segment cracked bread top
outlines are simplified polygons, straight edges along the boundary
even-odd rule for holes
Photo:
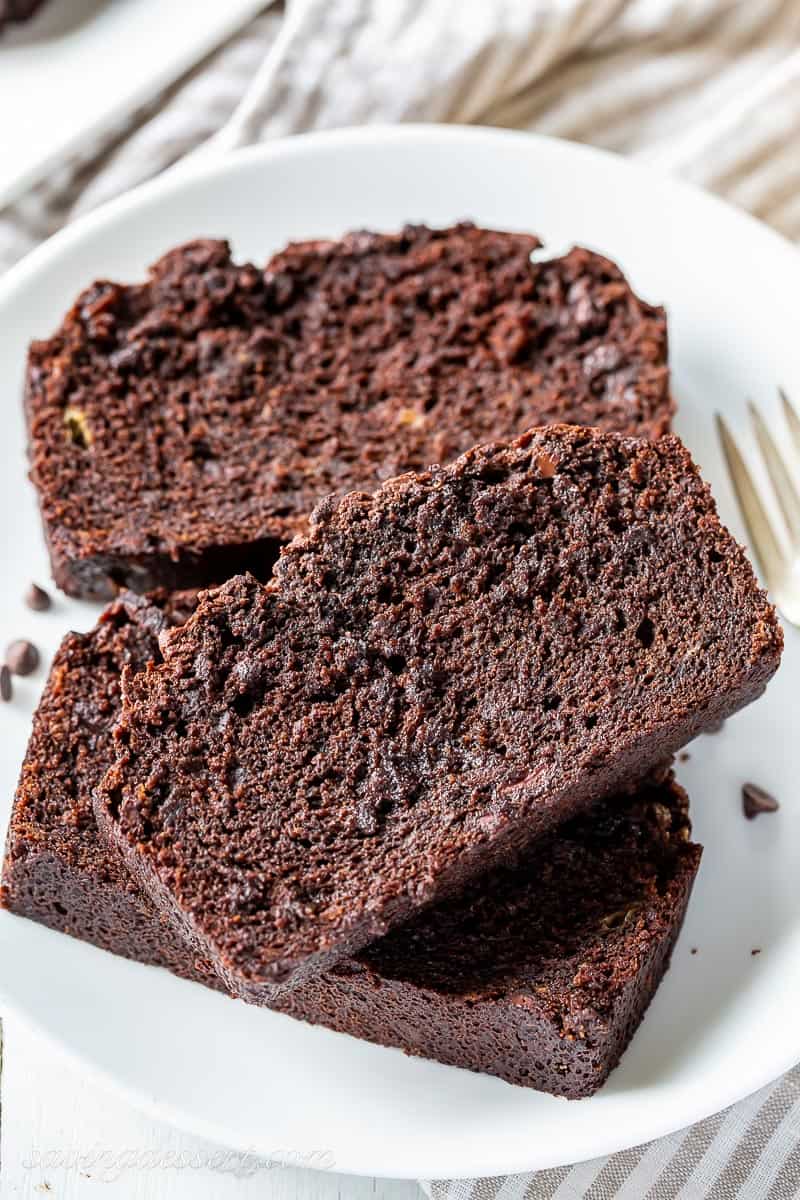
[[[310,510],[325,494],[372,488],[387,476],[453,459],[478,442],[513,436],[532,426],[564,421],[654,437],[668,430],[671,415],[665,313],[637,298],[613,262],[582,248],[554,260],[530,261],[536,237],[459,225],[442,231],[412,226],[395,235],[356,233],[337,241],[293,244],[262,267],[234,262],[226,242],[189,242],[161,258],[141,285],[99,281],[80,296],[53,337],[30,346],[26,391],[33,482],[38,493],[57,583],[71,594],[111,598],[114,583],[141,589],[208,584],[245,569],[265,578],[278,544],[305,529]]]

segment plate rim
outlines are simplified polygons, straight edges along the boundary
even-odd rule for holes
[[[800,265],[800,247],[752,214],[692,182],[673,175],[654,164],[637,160],[604,148],[536,132],[460,124],[410,122],[402,124],[374,124],[292,134],[267,142],[220,152],[202,147],[185,160],[180,160],[157,175],[74,219],[38,245],[0,276],[0,303],[5,303],[9,294],[49,260],[90,234],[103,229],[128,212],[157,198],[255,163],[294,157],[321,147],[447,140],[540,146],[550,151],[609,165],[640,180],[647,180],[683,195],[711,210],[735,217],[748,225],[753,233],[796,257]]]
[[[507,142],[536,151],[537,145],[567,157],[600,161],[618,171],[683,194],[712,213],[720,211],[749,226],[755,236],[790,254],[800,267],[800,249],[782,235],[749,214],[689,182],[678,179],[650,164],[634,161],[596,147],[530,132],[459,125],[410,123],[405,125],[372,125],[300,134],[213,157],[200,155],[189,164],[182,163],[74,221],[32,251],[0,279],[0,310],[13,300],[14,293],[52,265],[62,253],[68,253],[85,238],[98,235],[144,205],[258,163],[272,163],[318,150],[357,145],[385,148],[387,143],[450,142],[474,145]],[[746,1098],[790,1069],[800,1058],[800,1043],[786,1056],[774,1055],[749,1072],[744,1090],[737,1089],[733,1100],[730,1088],[703,1089],[693,1107],[687,1106],[679,1121],[649,1120],[644,1138],[637,1127],[636,1141],[607,1129],[582,1139],[580,1163],[674,1133]],[[49,1045],[143,1112],[194,1135],[219,1143],[220,1133],[208,1120],[166,1101],[150,1096],[57,1035],[14,1000],[0,977],[0,997],[5,1008],[46,1040]],[[542,1170],[566,1164],[563,1153],[556,1151],[549,1155],[536,1146],[536,1165],[530,1166],[532,1151],[510,1162],[506,1153],[502,1163],[489,1159],[481,1177]],[[357,1163],[347,1162],[330,1167],[333,1172],[401,1179],[442,1177],[441,1170],[409,1169],[387,1175],[381,1164],[365,1159]],[[226,1129],[224,1142],[242,1150],[251,1148],[231,1141]],[[448,1178],[469,1178],[455,1173]]]

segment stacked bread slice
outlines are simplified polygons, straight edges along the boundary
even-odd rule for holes
[[[303,392],[304,421],[284,431],[305,464],[291,502],[303,521],[266,583],[242,573],[210,592],[118,596],[90,633],[65,638],[37,713],[13,811],[3,875],[3,902],[11,910],[114,951],[308,1021],[571,1098],[593,1093],[617,1062],[661,980],[679,931],[701,855],[691,840],[686,797],[669,772],[670,757],[689,740],[759,696],[779,662],[782,636],[775,616],[683,445],[664,431],[670,414],[662,317],[636,299],[613,266],[582,250],[544,265],[529,262],[534,240],[460,227],[289,248],[262,273],[232,266],[223,247],[200,242],[164,258],[141,293],[101,284],[77,305],[56,338],[33,349],[28,395],[35,470],[57,573],[99,580],[95,506],[68,472],[60,527],[52,520],[59,469],[55,424],[91,472],[108,463],[103,400],[116,424],[136,414],[148,428],[130,433],[131,458],[155,441],[165,410],[176,410],[182,364],[187,413],[197,392],[212,456],[185,473],[182,497],[199,497],[204,462],[236,474],[246,458],[239,442],[227,461],[218,436],[230,408],[235,436],[255,437],[258,420],[239,421],[240,377],[230,373],[239,353],[251,393],[288,411]],[[379,482],[378,450],[393,465],[390,434],[375,435],[377,416],[412,411],[442,425],[443,445],[461,449],[473,418],[486,439],[454,459]],[[156,579],[167,473],[147,451],[150,508],[133,505],[127,530],[112,521],[104,553],[124,578]],[[117,362],[125,345],[146,342],[135,382],[98,391],[98,362]],[[265,537],[285,539],[298,522],[275,516],[275,488],[258,489]],[[297,430],[339,423],[350,432],[313,457]],[[254,372],[245,350],[268,328],[281,365]],[[518,418],[587,415],[601,430],[560,423],[515,435]],[[436,444],[429,427],[397,445],[402,466]],[[277,480],[276,443],[265,438],[254,457]],[[239,490],[214,532],[221,547],[245,494]],[[68,407],[81,411],[82,445],[62,429]],[[349,395],[362,416],[362,444],[344,417]],[[264,538],[249,533],[239,541],[253,556]],[[173,326],[195,321],[178,350]],[[209,507],[198,525],[205,539],[217,510]],[[94,321],[91,352],[74,350]],[[312,494],[312,456],[326,498]],[[160,358],[151,336],[172,344]]]

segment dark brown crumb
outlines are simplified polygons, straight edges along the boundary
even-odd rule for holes
[[[749,821],[762,814],[777,812],[780,806],[775,797],[757,785],[750,783],[745,783],[742,788],[742,804],[744,814]]]
[[[12,699],[13,691],[11,673],[7,664],[0,665],[0,700],[7,702]]]
[[[700,847],[691,843],[687,796],[668,772],[662,771],[630,794],[601,800],[588,816],[558,828],[527,860],[500,868],[449,904],[429,911],[355,957],[270,1002],[281,1012],[409,1052],[496,1075],[515,1083],[577,1098],[601,1086],[631,1037],[667,965],[700,858]],[[68,634],[57,654],[36,716],[15,799],[0,890],[3,905],[15,913],[137,960],[159,964],[213,987],[220,983],[174,928],[161,919],[148,893],[137,890],[118,855],[99,839],[89,796],[112,757],[112,728],[120,701],[120,669],[160,658],[157,637],[165,625],[183,621],[192,597],[162,612],[129,595],[114,603],[89,635]]]
[[[507,443],[477,447],[453,464],[319,505],[307,536],[286,549],[267,588],[242,575],[204,596],[194,617],[160,639],[164,663],[125,680],[118,763],[97,795],[99,820],[138,878],[177,920],[186,920],[235,987],[281,984],[327,966],[524,847],[558,822],[636,780],[724,713],[731,713],[759,695],[780,661],[781,629],[742,552],[719,523],[709,491],[678,439],[629,439],[575,427],[552,426]]]
[[[756,956],[760,954],[761,952],[761,948],[754,948],[750,951],[752,956]]]
[[[696,955],[698,952],[698,948],[696,947],[692,947],[690,951],[691,955]]]
[[[678,756],[679,762],[684,763],[690,761],[690,754],[686,751],[682,751]]]
[[[24,598],[27,606],[33,611],[42,612],[49,610],[52,603],[51,599],[47,591],[35,583],[32,582]]]
[[[102,777],[111,752],[111,727],[119,705],[119,673],[125,663],[143,667],[158,654],[157,635],[166,622],[179,621],[190,612],[196,597],[158,595],[153,598],[159,607],[147,606],[141,597],[124,594],[103,613],[97,626],[89,634],[67,633],[56,655],[36,713],[9,826],[0,896],[6,907],[117,953],[126,955],[134,945],[140,961],[165,965],[177,973],[197,977],[201,968],[180,940],[164,923],[141,911],[135,888],[122,867],[107,858],[97,839],[91,811],[91,791]]]
[[[39,653],[35,645],[28,640],[18,639],[9,644],[6,653],[6,663],[11,672],[19,676],[26,676],[34,672],[38,666],[40,661]]]

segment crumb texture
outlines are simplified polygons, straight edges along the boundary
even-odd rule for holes
[[[180,975],[216,979],[212,971],[194,958],[166,920],[159,917],[138,890],[118,857],[107,854],[98,840],[90,797],[112,759],[112,727],[121,703],[120,672],[125,664],[137,670],[158,654],[157,634],[167,621],[183,619],[194,605],[194,596],[154,596],[150,604],[135,596],[123,597],[109,608],[91,634],[68,634],[57,652],[34,722],[14,802],[7,838],[0,893],[4,908],[127,957],[166,966]]]
[[[597,804],[589,818],[577,818],[545,838],[513,868],[500,868],[476,883],[457,901],[439,905],[333,969],[282,995],[277,1005],[282,1011],[412,1053],[499,1076],[509,1082],[573,1098],[590,1095],[601,1086],[623,1053],[665,971],[684,916],[701,855],[700,847],[691,842],[685,793],[669,778],[644,784],[633,796],[615,796]]]
[[[329,971],[267,1000],[270,1006],[296,1017],[406,1051],[568,1097],[588,1096],[600,1086],[624,1050],[666,968],[699,861],[700,848],[691,842],[686,797],[669,775],[659,774],[632,794],[602,800],[590,816],[565,824],[538,844],[515,868],[504,866],[470,887],[457,903],[442,904]],[[116,850],[99,839],[88,796],[111,759],[110,726],[120,704],[119,671],[159,659],[156,635],[168,622],[187,616],[194,597],[166,605],[162,596],[145,603],[128,598],[112,606],[90,634],[65,638],[39,708],[16,799],[3,872],[2,901],[11,911],[143,963],[160,965],[188,978],[219,989],[221,981],[132,880]]]
[[[439,232],[416,226],[395,235],[353,234],[340,241],[293,244],[262,268],[234,262],[225,242],[194,241],[163,256],[140,286],[99,281],[80,296],[54,337],[31,345],[26,397],[32,464],[56,580],[70,594],[110,598],[115,583],[136,588],[193,586],[221,580],[244,569],[266,579],[280,543],[304,529],[311,509],[326,494],[371,488],[393,474],[451,460],[478,442],[514,436],[531,426],[563,421],[654,437],[668,430],[671,415],[664,313],[636,298],[615,264],[582,248],[550,261],[530,262],[535,237],[459,226]]]
[[[126,679],[117,760],[97,795],[97,818],[136,876],[203,944],[234,990],[299,980],[353,951],[522,849],[591,802],[633,783],[695,735],[759,695],[780,660],[781,630],[741,550],[719,523],[709,492],[680,442],[668,436],[655,443],[557,426],[472,451],[449,467],[388,481],[373,497],[356,493],[318,507],[308,536],[287,548],[268,587],[242,576],[205,595],[191,620],[160,638],[164,663]]]

